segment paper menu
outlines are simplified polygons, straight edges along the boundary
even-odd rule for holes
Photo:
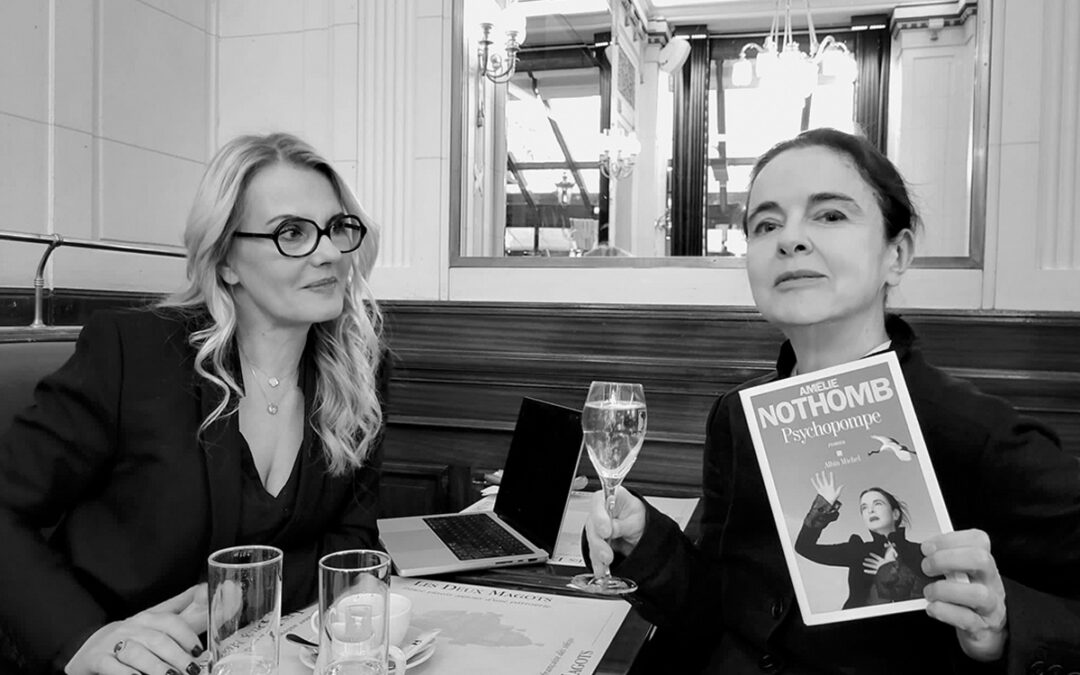
[[[415,669],[418,675],[427,672],[443,674],[493,675],[514,672],[552,675],[566,673],[589,675],[594,672],[630,610],[627,602],[466,584],[446,580],[394,577],[391,590],[408,596],[413,601],[412,626],[424,631],[438,629],[437,646],[431,659]]]

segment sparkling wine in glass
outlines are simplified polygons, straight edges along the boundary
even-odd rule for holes
[[[643,443],[647,424],[647,410],[642,385],[629,383],[593,382],[586,401],[582,418],[584,440],[589,456],[602,484],[608,516],[613,514],[616,490],[633,465]],[[578,589],[597,594],[616,595],[628,593],[637,589],[633,581],[612,576],[608,573],[602,576],[591,574],[580,574],[573,578],[572,585]]]

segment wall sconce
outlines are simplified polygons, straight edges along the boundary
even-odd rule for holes
[[[600,143],[600,157],[599,166],[601,174],[606,177],[616,179],[628,177],[632,173],[636,159],[641,149],[640,143],[633,131],[628,134],[622,129],[617,127],[613,129],[604,129],[601,134]]]
[[[754,70],[764,86],[792,92],[804,99],[811,94],[818,83],[818,73],[834,77],[841,81],[852,82],[856,79],[857,68],[854,58],[845,45],[828,36],[819,42],[815,31],[808,0],[805,5],[809,36],[809,52],[803,52],[793,38],[791,23],[791,0],[786,0],[781,18],[781,0],[777,0],[770,31],[763,44],[750,43],[743,46],[732,69],[732,85],[740,87],[749,86],[753,79]],[[747,59],[747,52],[752,49],[756,51],[754,63]]]
[[[485,7],[485,11],[479,22],[480,34],[478,54],[478,70],[491,81],[497,83],[505,83],[513,76],[517,63],[517,54],[526,38],[526,17],[516,0],[506,0],[505,6],[500,8],[494,0],[490,0]],[[499,49],[494,47],[496,39],[504,38],[503,46]]]

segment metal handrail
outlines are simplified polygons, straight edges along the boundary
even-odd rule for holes
[[[112,243],[75,238],[66,238],[58,234],[44,235],[0,230],[0,240],[15,241],[29,243],[46,244],[47,248],[40,258],[34,278],[34,318],[30,328],[40,328],[46,326],[42,320],[43,308],[44,273],[46,265],[53,251],[61,246],[143,254],[182,258],[186,256],[186,252],[182,249],[174,247]]]

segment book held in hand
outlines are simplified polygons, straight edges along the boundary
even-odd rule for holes
[[[739,392],[803,620],[808,626],[924,609],[923,587],[931,581],[921,570],[921,541],[952,529],[896,354],[890,351],[838,366],[759,385]]]

